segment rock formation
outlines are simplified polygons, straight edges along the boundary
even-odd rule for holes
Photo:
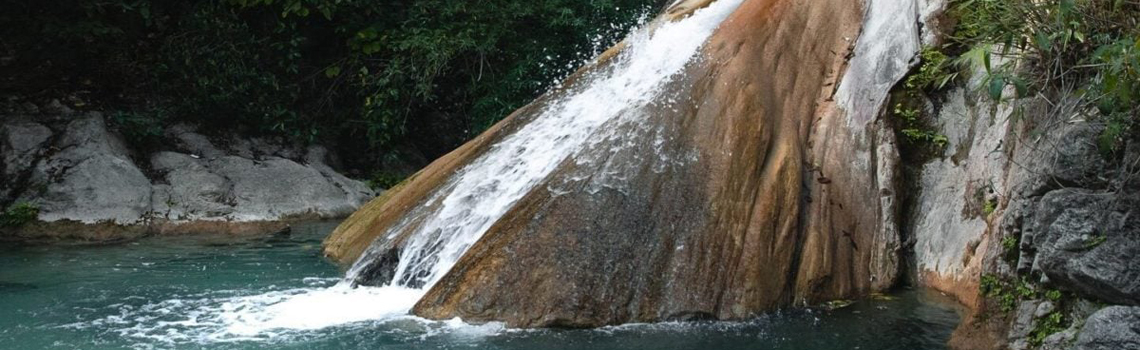
[[[644,106],[645,123],[612,124],[617,136],[598,135],[599,140],[563,163],[500,218],[419,303],[413,312],[431,318],[461,317],[471,321],[502,320],[513,326],[584,326],[684,318],[742,318],[779,307],[869,294],[891,287],[897,278],[899,245],[893,185],[896,157],[892,132],[883,127],[879,114],[889,88],[905,74],[918,47],[917,25],[879,7],[861,8],[857,2],[744,1],[703,46],[703,54],[664,90],[677,101]],[[547,103],[576,88],[588,71],[606,69],[606,61],[571,78],[565,88],[548,94],[353,215],[326,242],[326,254],[346,265],[359,257],[368,245],[391,229],[417,225],[417,210],[448,177],[483,154],[491,145],[531,121]],[[380,240],[378,250],[399,252],[411,231],[404,229]],[[856,40],[864,22],[873,30],[904,33],[895,40]],[[857,87],[867,85],[883,87],[869,94]]]
[[[919,285],[947,293],[989,320],[980,326],[972,316],[960,330],[954,345],[960,348],[1031,348],[1135,348],[1137,330],[1112,323],[1136,318],[1134,308],[1098,306],[1097,302],[1138,306],[1140,255],[1137,214],[1139,181],[1128,173],[1140,167],[1140,148],[1133,142],[1109,165],[1094,144],[1097,126],[1041,97],[1015,100],[1013,86],[1005,91],[1010,102],[997,104],[975,92],[980,73],[938,92],[927,108],[948,144],[928,162],[918,165],[914,183],[904,187],[894,133],[883,114],[888,94],[913,66],[920,46],[936,44],[943,1],[875,0],[860,2],[746,0],[724,21],[656,103],[637,106],[642,123],[611,123],[588,146],[566,159],[491,224],[419,301],[412,313],[436,319],[459,317],[472,322],[497,321],[520,327],[558,326],[583,327],[629,322],[700,318],[737,319],[780,307],[862,296],[889,288],[907,271]],[[389,283],[411,254],[406,250],[453,177],[541,116],[542,111],[589,82],[591,72],[605,72],[632,45],[624,41],[554,90],[353,215],[326,241],[325,254],[346,266],[355,263],[352,276],[360,283]],[[1015,300],[1003,317],[993,317],[995,306],[982,294],[983,275],[1057,289],[1064,297],[1037,290]],[[685,18],[683,9],[708,7],[708,1],[685,1],[668,10],[649,28]],[[1064,330],[1040,335],[1045,319],[1064,320]],[[903,249],[914,253],[909,267],[904,267]]]
[[[330,218],[347,216],[375,194],[361,182],[346,178],[326,164],[327,152],[320,146],[297,149],[260,139],[232,141],[229,149],[218,148],[207,138],[185,125],[172,126],[166,134],[173,144],[168,150],[148,155],[139,154],[127,147],[120,136],[110,129],[101,113],[61,112],[48,115],[13,115],[0,126],[0,153],[4,177],[0,184],[0,204],[30,203],[39,209],[38,221],[19,228],[0,228],[9,232],[7,238],[43,239],[72,238],[95,240],[111,240],[151,233],[227,232],[272,232],[286,227],[280,220],[299,218]]]

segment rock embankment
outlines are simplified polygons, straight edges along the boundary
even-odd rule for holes
[[[187,124],[167,127],[161,151],[144,154],[131,149],[120,134],[108,126],[107,118],[98,112],[76,113],[56,104],[50,112],[38,114],[38,107],[9,112],[0,125],[0,203],[5,207],[26,203],[38,209],[38,220],[21,226],[1,228],[6,238],[29,239],[73,238],[95,240],[117,239],[151,233],[231,232],[238,233],[276,231],[286,227],[283,220],[345,217],[376,195],[365,183],[344,177],[331,167],[328,151],[321,146],[295,147],[263,138],[244,139],[229,136],[222,147]]]
[[[1140,306],[1140,215],[1140,146],[1134,142],[1112,151],[1097,147],[1103,126],[1089,121],[1081,111],[1071,108],[1080,104],[1062,98],[1059,103],[1037,98],[1013,99],[1014,91],[1007,91],[1008,102],[996,105],[990,98],[963,88],[952,88],[934,97],[936,107],[935,127],[949,140],[942,155],[923,165],[906,231],[913,248],[918,283],[949,293],[974,309],[975,315],[967,320],[956,339],[979,338],[971,330],[983,329],[1013,349],[1070,349],[1076,341],[1078,349],[1121,348],[1119,344],[1140,344],[1136,331],[1097,326],[1098,313],[1099,304]],[[970,346],[958,343],[958,348],[988,348],[993,345]],[[1095,344],[1115,344],[1106,348]]]

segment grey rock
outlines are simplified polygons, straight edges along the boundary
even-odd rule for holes
[[[1056,309],[1053,303],[1049,301],[1045,301],[1040,303],[1034,313],[1034,318],[1041,318],[1046,316],[1053,312]]]
[[[173,220],[191,220],[217,218],[223,218],[234,211],[232,204],[232,185],[226,178],[201,168],[188,168],[172,171],[165,176],[170,188],[169,202],[171,209],[166,218]]]
[[[171,127],[166,133],[168,137],[172,138],[179,150],[198,156],[209,159],[220,157],[226,154],[215,147],[211,141],[205,136],[197,133],[194,127],[184,124],[178,124]]]
[[[35,159],[44,151],[48,141],[53,134],[49,127],[36,123],[16,123],[0,126],[0,160],[2,164],[3,175],[10,178],[30,168]]]
[[[70,115],[76,113],[72,109],[68,107],[56,99],[52,99],[45,107],[43,111],[51,114],[66,115]]]
[[[203,161],[191,155],[174,152],[159,152],[151,155],[151,166],[153,170],[161,172],[167,172],[175,170],[179,170],[204,169]]]
[[[1132,307],[1114,306],[1102,309],[1089,317],[1079,335],[1074,348],[1078,350],[1140,350],[1140,307]]]
[[[1039,349],[1042,350],[1065,350],[1070,349],[1072,344],[1076,338],[1078,333],[1077,329],[1070,327],[1069,329],[1047,336],[1043,341]]]
[[[1063,189],[1047,193],[1039,203],[1034,224],[1034,228],[1039,250],[1036,265],[1051,281],[1069,289],[1113,303],[1136,305],[1140,304],[1140,238],[1138,215],[1130,214],[1138,203],[1127,196],[1108,196],[1084,189]]]
[[[132,162],[122,141],[115,135],[108,131],[101,115],[92,114],[69,123],[58,144],[62,151],[39,163],[31,176],[32,183],[45,185],[41,194],[35,189],[30,189],[22,197],[39,205],[41,211],[39,219],[45,221],[71,220],[85,223],[112,222],[119,224],[139,224],[150,209],[150,181]]]
[[[232,218],[238,220],[254,220],[261,217],[284,217],[309,214],[325,217],[335,217],[349,215],[372,196],[349,193],[328,180],[321,172],[312,167],[307,167],[288,159],[274,157],[261,162],[233,156],[226,156],[211,162],[210,168],[231,181],[233,186],[235,209]]]
[[[129,151],[120,137],[111,132],[107,127],[102,115],[98,113],[91,113],[86,116],[69,123],[59,141],[57,147],[65,151],[72,148],[82,148],[87,152],[91,152],[125,157],[129,155]]]
[[[40,113],[40,108],[33,103],[29,102],[25,102],[20,105],[20,111],[25,114],[31,115],[35,115]]]
[[[362,183],[343,176],[327,165],[328,153],[323,147],[311,147],[305,150],[304,163],[272,155],[263,155],[265,160],[254,160],[254,148],[275,154],[296,156],[299,152],[269,140],[243,141],[234,137],[229,150],[219,150],[208,138],[186,125],[175,125],[166,132],[175,150],[149,154],[149,176],[141,170],[121,136],[111,131],[101,113],[90,113],[81,117],[60,119],[69,123],[53,138],[53,130],[41,124],[22,122],[10,122],[0,126],[0,176],[0,199],[29,201],[41,208],[39,220],[47,222],[72,221],[89,224],[110,223],[125,225],[177,224],[198,221],[275,221],[297,216],[312,216],[326,218],[347,216],[376,195]]]
[[[1092,123],[1080,123],[1064,126],[1057,141],[1049,145],[1052,152],[1050,172],[1054,180],[1065,185],[1100,185],[1106,181],[1102,177],[1107,167],[1104,159],[1098,152],[1098,147],[1095,142],[1101,132],[1101,128]]]
[[[1034,316],[1039,307],[1043,303],[1039,300],[1029,300],[1021,302],[1018,306],[1010,327],[1009,336],[1009,340],[1014,340],[1023,339],[1027,337],[1033,329],[1035,320]]]

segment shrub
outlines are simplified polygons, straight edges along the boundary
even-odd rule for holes
[[[1089,107],[1094,107],[1099,113],[1094,120],[1105,124],[1105,130],[1100,139],[1101,150],[1113,152],[1128,138],[1135,135],[1135,126],[1140,110],[1136,101],[1140,99],[1140,24],[1140,3],[1133,1],[1079,0],[958,0],[954,1],[949,14],[959,22],[951,38],[959,45],[971,48],[959,61],[985,67],[986,74],[982,86],[994,100],[1000,100],[1002,90],[1012,84],[1022,97],[1031,92],[1075,91]],[[992,65],[993,55],[1004,58],[1001,65]]]
[[[0,52],[14,52],[14,62],[1,68],[0,90],[28,93],[93,91],[98,102],[126,112],[118,118],[125,133],[146,139],[155,126],[183,120],[205,124],[205,130],[230,130],[287,136],[298,142],[336,140],[339,146],[377,164],[400,148],[412,148],[430,158],[444,153],[529,101],[599,50],[616,41],[660,0],[496,0],[484,1],[416,0],[389,2],[374,0],[258,0],[168,1],[157,0],[59,1],[13,0],[0,13]],[[159,114],[152,105],[169,111]]]
[[[20,227],[35,220],[38,216],[39,210],[35,205],[25,202],[20,202],[11,206],[4,212],[0,214],[0,227]]]

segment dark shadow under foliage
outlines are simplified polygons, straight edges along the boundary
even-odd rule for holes
[[[475,1],[443,0],[227,0],[205,1],[167,0],[0,0],[0,95],[34,99],[73,96],[108,112],[129,137],[143,140],[173,121],[196,122],[208,130],[236,130],[249,135],[284,135],[300,143],[319,141],[335,145],[355,169],[367,169],[408,152],[429,160],[453,148],[532,99],[591,55],[616,41],[643,15],[652,11],[661,0],[497,0]]]

